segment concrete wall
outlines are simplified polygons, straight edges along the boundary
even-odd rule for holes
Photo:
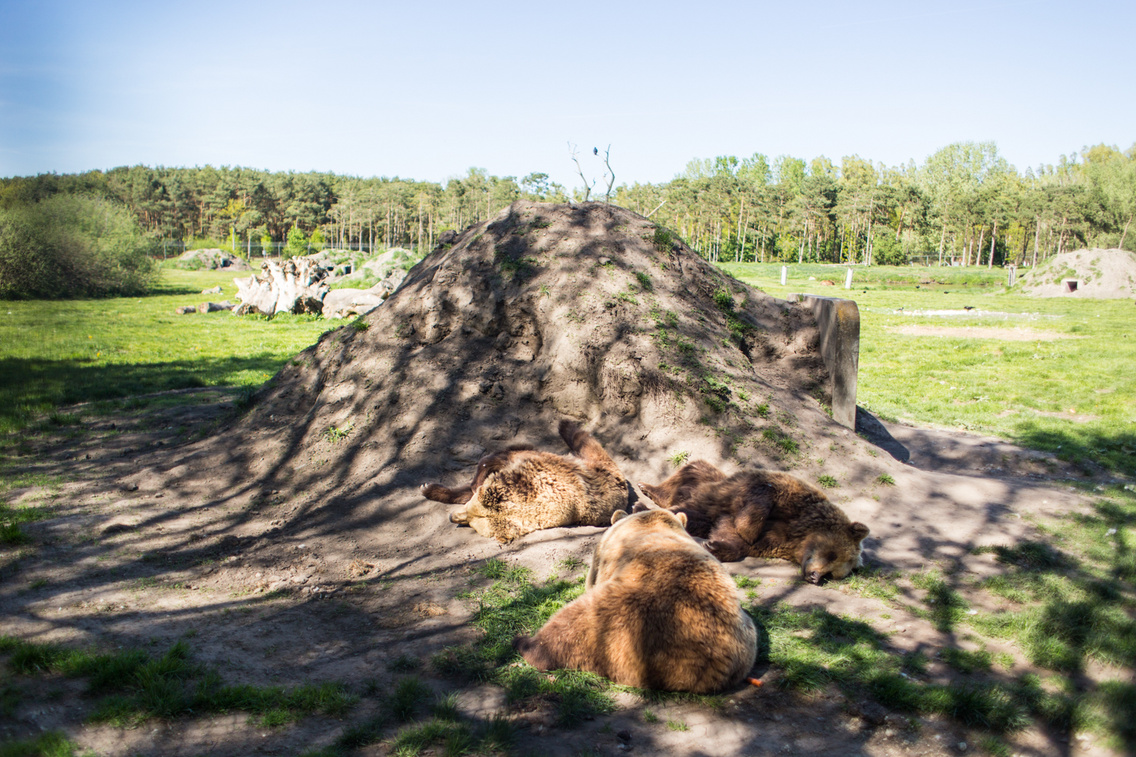
[[[815,314],[819,326],[822,356],[830,377],[828,388],[832,398],[832,417],[839,423],[849,428],[855,429],[860,323],[858,307],[854,300],[801,294],[794,297]]]

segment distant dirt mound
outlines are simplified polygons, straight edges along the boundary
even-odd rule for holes
[[[446,508],[425,503],[416,487],[426,481],[456,482],[484,452],[523,440],[560,452],[555,430],[559,418],[573,418],[588,427],[628,474],[658,481],[672,468],[667,459],[698,458],[769,467],[822,442],[821,437],[850,434],[825,414],[825,375],[814,317],[806,308],[764,294],[733,279],[701,259],[671,233],[633,212],[603,204],[562,205],[517,203],[486,223],[470,228],[420,262],[385,304],[354,324],[328,333],[284,367],[255,400],[254,406],[224,438],[203,444],[199,452],[215,483],[225,476],[244,492],[258,486],[307,499],[315,507],[367,509],[394,495],[434,517]]]
[[[1045,261],[1021,277],[1020,286],[1024,293],[1041,297],[1074,297],[1104,299],[1136,298],[1136,254],[1120,249],[1092,249],[1062,253]]]

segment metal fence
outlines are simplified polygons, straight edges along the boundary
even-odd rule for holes
[[[267,243],[248,241],[237,244],[235,251],[230,244],[219,243],[216,248],[204,248],[200,242],[190,243],[183,240],[162,240],[156,253],[164,259],[176,259],[186,252],[195,249],[222,249],[243,258],[250,260],[263,257],[279,257],[287,246],[287,242],[271,242]],[[350,243],[343,245],[326,244],[318,248],[308,244],[305,254],[314,254],[323,250],[356,253],[368,256],[374,252],[382,252],[390,248],[385,245],[373,245],[366,243]]]

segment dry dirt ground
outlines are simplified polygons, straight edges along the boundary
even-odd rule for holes
[[[463,685],[436,674],[428,663],[439,650],[476,639],[469,589],[486,583],[474,569],[494,557],[529,568],[537,579],[583,575],[601,528],[543,530],[504,546],[448,522],[447,507],[421,497],[421,483],[464,483],[481,454],[520,441],[563,452],[556,422],[569,416],[594,434],[632,481],[659,482],[681,457],[706,459],[728,472],[756,466],[787,469],[809,481],[832,477],[830,495],[852,518],[868,524],[867,563],[905,576],[932,567],[961,578],[999,571],[993,555],[972,550],[1037,537],[1035,522],[1089,507],[1085,497],[1063,480],[1077,476],[1050,458],[990,439],[883,424],[863,413],[856,432],[835,424],[827,410],[816,323],[807,310],[731,280],[646,218],[608,205],[560,206],[518,203],[485,223],[454,236],[418,264],[380,309],[325,336],[286,365],[237,418],[231,395],[203,389],[196,401],[114,417],[88,416],[82,426],[30,439],[22,463],[49,483],[9,494],[12,504],[50,506],[52,518],[23,526],[32,544],[0,551],[0,634],[28,641],[162,652],[185,639],[196,662],[222,673],[226,683],[287,686],[338,681],[362,697],[348,720],[363,721],[400,676],[391,663],[412,659],[434,690],[458,692],[461,712],[478,722],[500,713],[518,724],[517,754],[803,754],[942,755],[974,750],[977,736],[947,718],[901,718],[870,702],[850,701],[835,688],[804,696],[777,686],[777,669],[754,670],[765,685],[729,692],[721,709],[678,699],[647,703],[621,693],[617,712],[569,729],[556,728],[549,707],[509,705],[499,687]],[[127,730],[83,723],[92,704],[75,681],[50,679],[43,687],[19,681],[25,695],[12,722],[0,722],[0,740],[57,729],[98,755],[295,754],[332,744],[348,723],[319,715],[277,729],[257,727],[243,714],[155,721]],[[804,585],[791,564],[750,559],[727,566],[733,574],[757,579],[755,600],[855,617],[884,633],[896,653],[922,651],[928,680],[947,683],[953,673],[934,657],[942,647],[974,648],[962,630],[942,632],[912,611],[829,584]],[[1022,755],[1108,754],[1093,742],[1032,729],[1011,737],[1011,750]],[[1018,676],[1026,665],[1017,649],[990,644],[989,652],[1011,655]],[[922,592],[905,583],[906,605],[921,606]],[[386,754],[390,742],[379,742],[360,753]]]

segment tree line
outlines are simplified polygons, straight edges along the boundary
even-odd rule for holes
[[[969,265],[1022,264],[1082,246],[1133,248],[1132,218],[1136,212],[1136,145],[1126,151],[1100,144],[1051,165],[1019,172],[999,155],[994,143],[963,142],[946,146],[919,164],[888,167],[853,155],[842,159],[751,156],[692,160],[681,174],[666,183],[621,185],[609,190],[610,200],[671,228],[711,261],[778,261],[899,264],[911,261]],[[248,251],[316,232],[326,246],[365,248],[401,246],[429,251],[443,232],[485,220],[517,199],[559,202],[584,199],[590,187],[570,191],[542,173],[497,178],[478,168],[442,183],[390,178],[362,178],[325,173],[270,172],[238,167],[157,168],[136,166],[74,174],[0,179],[0,209],[24,207],[58,194],[95,196],[122,204],[150,238],[176,240],[213,239]]]
[[[921,165],[887,167],[850,155],[837,165],[823,156],[809,162],[784,155],[773,160],[759,153],[745,159],[728,156],[690,162],[683,173],[667,184],[621,187],[615,201],[672,227],[708,259],[715,261],[776,261],[901,264],[911,261],[968,265],[1033,264],[1046,256],[1081,247],[1135,248],[1131,226],[1136,207],[1136,144],[1125,152],[1102,144],[1053,165],[1020,173],[999,155],[993,143],[955,143],[934,153]]]

